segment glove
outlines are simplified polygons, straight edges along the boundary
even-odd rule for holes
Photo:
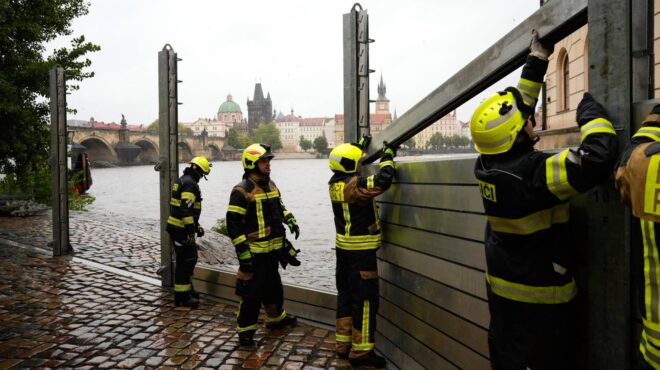
[[[290,217],[287,221],[287,225],[289,226],[289,229],[292,234],[295,234],[295,239],[297,240],[300,234],[300,230],[294,217]]]
[[[254,271],[253,259],[251,256],[250,258],[243,260],[239,260],[239,267],[240,271],[247,273],[253,273]]]
[[[199,226],[196,233],[197,237],[203,237],[205,234],[205,229],[204,231],[203,227]]]
[[[396,155],[396,153],[399,147],[398,145],[396,146],[392,146],[385,142],[384,145],[382,156],[386,156],[388,155],[392,157],[392,160]]]
[[[365,135],[359,140],[358,145],[363,151],[366,150],[370,143],[372,138],[370,135]]]
[[[532,38],[530,42],[530,55],[534,56],[547,62],[549,56],[553,51],[555,45],[548,45],[544,44],[539,41],[539,36],[538,31],[532,29]]]
[[[585,92],[583,97],[578,106],[576,112],[576,121],[579,127],[583,126],[594,119],[602,117],[607,119],[608,114],[605,108],[601,104],[597,102],[589,92]]]
[[[284,247],[280,251],[279,258],[279,262],[283,269],[286,269],[287,265],[290,264],[293,266],[300,266],[301,262],[295,257],[300,251],[299,249],[295,249],[289,240],[284,239]]]

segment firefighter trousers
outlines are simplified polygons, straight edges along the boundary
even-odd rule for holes
[[[377,267],[376,249],[356,251],[349,251],[336,248],[336,285],[337,289],[336,336],[336,348],[338,353],[346,354],[350,352],[349,357],[355,359],[365,357],[374,349],[374,338],[376,326],[376,317],[379,305],[379,293]]]
[[[576,305],[575,300],[562,304],[532,304],[509,300],[496,295],[488,287],[488,300],[491,319],[488,337],[492,370],[525,370],[529,368],[535,370],[568,370],[577,368],[575,353],[576,345]]]
[[[257,323],[260,310],[262,303],[266,312],[266,324],[275,324],[281,321],[286,314],[283,308],[283,289],[279,272],[279,250],[267,253],[253,255],[253,262],[254,272],[252,278],[247,281],[237,280],[237,290],[236,294],[242,297],[239,307],[237,320],[238,324],[237,331],[240,332],[257,329]]]
[[[191,279],[198,259],[198,249],[196,244],[192,243],[186,243],[174,242],[174,246],[176,257],[176,263],[174,280],[175,288],[175,292],[183,293],[184,292],[188,292],[192,290],[192,283]]]

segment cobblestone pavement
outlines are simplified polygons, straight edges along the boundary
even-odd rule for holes
[[[252,348],[239,347],[235,331],[235,308],[203,298],[199,309],[175,308],[172,302],[171,294],[162,288],[108,272],[70,258],[54,258],[45,253],[0,244],[0,320],[0,369],[15,368],[132,368],[139,369],[156,368],[283,369],[349,369],[348,362],[334,357],[334,332],[304,325],[269,331],[261,328],[257,333],[258,346]]]
[[[99,214],[92,212],[70,212],[70,241],[76,252],[76,256],[106,265],[158,279],[156,272],[159,268],[160,254],[160,238],[158,220],[127,219],[116,215]],[[335,292],[334,275],[335,261],[334,250],[301,251],[300,259],[303,263],[301,267],[290,267],[286,270],[281,270],[283,282]],[[47,243],[52,240],[51,217],[49,213],[45,215],[25,217],[0,217],[0,237],[14,241],[43,248],[48,248]],[[200,264],[224,270],[235,271],[238,267],[233,246],[227,237],[209,231],[205,237],[199,239]]]

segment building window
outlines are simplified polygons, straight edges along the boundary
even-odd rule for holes
[[[558,80],[557,93],[557,112],[565,111],[570,109],[570,101],[569,80],[570,76],[568,55],[565,49],[562,48],[558,55],[557,82]]]

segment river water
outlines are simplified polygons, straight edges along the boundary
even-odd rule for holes
[[[279,187],[285,206],[294,213],[301,230],[300,238],[293,243],[298,249],[322,249],[329,250],[334,247],[334,224],[327,183],[332,174],[328,167],[327,159],[275,159],[271,163],[271,178]],[[155,221],[159,220],[159,173],[154,170],[152,166],[125,167],[92,169],[93,185],[89,192],[97,198],[90,208],[90,212],[110,214],[114,217],[125,218],[127,222],[141,219]],[[204,201],[200,223],[206,230],[210,230],[217,220],[225,217],[231,190],[241,179],[243,172],[241,161],[214,162],[208,181],[200,180],[200,187]],[[180,164],[180,174],[187,165]]]

